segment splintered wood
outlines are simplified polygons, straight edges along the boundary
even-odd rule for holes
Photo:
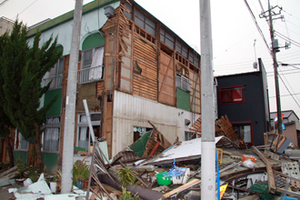
[[[153,155],[160,153],[166,149],[171,146],[171,144],[157,129],[149,120],[148,122],[153,128],[153,129],[149,138],[145,146],[145,150],[143,155],[142,158],[146,158]]]
[[[232,128],[232,126],[228,119],[227,115],[225,115],[225,117],[223,116],[218,120],[215,123],[215,132],[225,136],[231,140],[238,148],[243,149],[247,149],[247,147],[244,141],[238,138],[238,137],[235,132]],[[194,133],[190,138],[190,139],[197,133],[201,133],[201,117],[199,117],[192,126],[189,130],[193,131]]]
[[[247,146],[243,140],[239,139],[239,138],[236,134],[234,130],[232,129],[232,125],[228,119],[227,115],[224,116],[226,117],[222,116],[219,120],[216,121],[215,131],[229,138],[238,148],[243,149],[247,149]]]

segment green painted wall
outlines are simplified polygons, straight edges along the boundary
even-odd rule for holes
[[[183,90],[179,88],[177,88],[177,108],[180,108],[184,110],[190,111],[190,93]]]
[[[58,169],[58,162],[57,164],[58,156],[60,155],[56,154],[46,153],[42,153],[43,161],[44,159],[44,164],[46,167],[46,168],[45,172],[50,173],[55,173]]]
[[[84,41],[82,45],[82,50],[84,50],[88,49],[102,45],[104,45],[105,41],[105,38],[100,35],[100,33],[95,33],[93,34],[88,36]]]
[[[13,151],[14,159],[14,163],[17,164],[17,159],[20,158],[22,159],[23,163],[23,164],[27,164],[27,160],[28,152],[26,151]]]
[[[58,154],[42,153],[42,157],[44,161],[44,164],[46,168],[45,172],[50,173],[55,173],[58,169],[58,164],[57,162],[58,158]],[[28,152],[26,151],[14,151],[13,153],[14,157],[14,161],[16,165],[17,163],[17,159],[20,158],[24,161],[23,162],[24,165],[27,164],[27,160]]]
[[[45,99],[44,104],[47,105],[58,93],[58,97],[56,101],[53,105],[52,108],[49,109],[46,115],[47,116],[57,116],[61,115],[62,93],[62,89],[57,89],[55,90],[51,90],[46,92],[45,97]]]

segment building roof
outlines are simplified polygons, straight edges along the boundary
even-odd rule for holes
[[[293,110],[288,110],[284,111],[281,111],[282,114],[284,114],[283,118],[289,118],[293,113],[295,115],[298,120],[299,120],[299,118]],[[277,112],[270,112],[270,119],[275,119],[276,117]]]

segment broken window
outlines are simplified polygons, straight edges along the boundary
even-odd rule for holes
[[[124,15],[130,19],[132,19],[132,7],[129,3],[125,2],[127,3],[124,3],[124,6],[131,12],[129,13],[126,11],[125,10]]]
[[[196,134],[194,134],[194,132],[185,132],[185,141],[189,140],[191,138],[191,139],[195,139],[198,136]],[[191,137],[192,137],[192,138]]]
[[[220,98],[221,104],[226,104],[239,103],[243,103],[245,101],[244,96],[244,87],[242,86],[234,86],[236,87],[232,87],[220,88]]]
[[[78,132],[77,143],[77,147],[83,148],[88,152],[90,151],[89,146],[90,148],[90,144],[92,141],[90,135],[90,133],[86,115],[84,114],[80,114],[78,119]],[[99,137],[100,135],[100,123],[101,113],[90,113],[91,124],[92,124],[95,136],[95,137]]]
[[[17,128],[15,131],[16,136],[15,139],[15,149],[18,150],[28,150],[29,144],[30,143],[26,140],[25,139],[20,132],[17,131]]]
[[[47,117],[46,119],[45,130],[43,134],[43,145],[42,149],[43,151],[52,152],[58,152],[59,150],[59,139],[61,122],[60,121],[60,117],[58,116],[56,117]]]
[[[89,49],[83,51],[82,56],[82,64],[80,72],[80,83],[84,83],[96,81],[103,79],[103,64],[104,50],[104,46],[99,46],[101,47],[97,47]]]
[[[143,127],[139,127],[135,126],[133,127],[134,141],[134,142],[138,140],[143,134],[147,132],[152,131],[152,128]]]

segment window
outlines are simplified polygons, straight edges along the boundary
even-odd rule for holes
[[[251,122],[247,123],[242,123],[244,122],[238,123],[236,123],[232,122],[233,128],[233,129],[236,133],[240,139],[245,141],[245,143],[250,144],[252,144],[252,127]]]
[[[16,133],[15,142],[15,149],[18,150],[28,150],[29,144],[29,142],[25,140],[25,139],[20,132],[16,131],[18,130],[16,128],[15,135]]]
[[[193,50],[190,50],[189,57],[189,61],[195,65],[195,66],[199,67],[200,60],[200,56]]]
[[[46,120],[45,126],[45,130],[43,134],[43,151],[52,152],[58,152],[59,150],[60,127],[61,125],[60,118],[59,116],[57,117],[47,117]]]
[[[176,73],[176,87],[180,88],[181,89],[189,92],[190,90],[190,86],[189,79],[185,77],[180,74]]]
[[[81,114],[80,116],[79,114],[78,125],[78,130],[77,147],[84,148],[88,153],[89,151],[89,145],[92,141],[89,132],[89,128],[86,115],[85,114]],[[90,113],[91,123],[92,124],[95,136],[95,137],[99,137],[100,135],[100,122],[101,114],[99,113]]]
[[[185,141],[189,140],[191,138],[191,139],[195,139],[197,137],[197,134],[194,134],[194,132],[185,132]],[[192,138],[191,137],[192,137]]]
[[[134,126],[133,128],[134,138],[134,142],[136,141],[145,133],[153,130],[152,128],[142,127],[138,127]]]
[[[160,32],[161,37],[161,41],[163,42],[173,49],[174,49],[174,44],[175,38],[166,31],[163,29],[161,29]]]
[[[64,63],[64,57],[61,57],[51,70],[50,70],[46,76],[47,78],[44,79],[44,85],[46,85],[51,81],[52,81],[50,85],[50,90],[60,88],[62,87],[62,78]]]
[[[178,41],[177,40],[176,51],[181,54],[186,58],[187,58],[187,54],[188,50],[187,46],[183,45]]]
[[[136,24],[137,24],[151,34],[155,36],[155,32],[156,26],[155,22],[154,22],[151,20],[138,10],[136,8],[135,19]]]
[[[82,58],[82,64],[80,72],[80,83],[84,83],[96,81],[103,79],[102,77],[103,73],[103,62],[104,50],[104,46],[99,46],[101,47],[97,47],[89,49],[83,51]]]
[[[124,15],[130,19],[132,19],[132,7],[129,3],[125,2],[127,3],[124,3],[124,6],[131,12],[129,13],[126,11],[125,10]]]
[[[236,87],[232,87],[220,88],[220,96],[221,104],[226,104],[239,103],[243,103],[245,101],[244,96],[244,87],[242,86],[234,86]]]

